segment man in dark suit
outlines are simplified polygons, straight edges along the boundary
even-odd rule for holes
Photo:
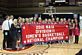
[[[17,34],[17,19],[14,19],[12,24],[11,25],[10,31],[11,39],[11,46],[12,50],[17,50],[16,47],[17,37],[18,39]]]

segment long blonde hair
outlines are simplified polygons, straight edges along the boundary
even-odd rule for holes
[[[14,25],[17,25],[17,19],[14,19],[13,22]]]

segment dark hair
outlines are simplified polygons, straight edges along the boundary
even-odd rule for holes
[[[6,15],[5,18],[6,19],[10,16]]]

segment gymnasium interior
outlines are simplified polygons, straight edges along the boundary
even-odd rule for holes
[[[75,55],[80,52],[80,51],[82,48],[82,0],[0,0],[0,55]],[[66,16],[68,15],[61,15],[62,13],[67,14],[73,13],[71,14],[75,15],[73,14],[78,14],[79,16],[78,18],[80,27],[80,31],[79,42],[78,44],[74,44],[74,40],[73,43],[56,44],[42,45],[34,45],[31,47],[24,50],[18,51],[10,51],[2,50],[3,38],[3,34],[2,29],[1,27],[4,20],[5,15],[14,15],[14,18],[16,18],[20,16],[23,17],[30,17],[36,15],[34,14],[38,14],[39,16],[41,15],[42,17],[46,15],[43,14],[47,14],[46,11],[47,8],[53,8],[56,10],[54,11],[56,15],[56,13],[61,14],[56,16],[70,17],[68,16],[70,15]],[[82,55],[82,51],[81,50],[81,55]],[[47,15],[46,16],[47,18]],[[55,15],[54,16],[55,18]]]

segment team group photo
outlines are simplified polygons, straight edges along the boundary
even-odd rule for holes
[[[25,0],[17,0],[13,1],[7,0],[1,1],[2,3],[7,2],[6,4],[9,5],[4,8],[5,6],[0,9],[1,10],[0,19],[0,50],[0,55],[82,55],[82,33],[82,20],[81,5],[82,1],[80,0],[49,0],[31,0],[33,1]],[[8,4],[9,2],[11,5]],[[9,10],[6,10],[7,9]]]

